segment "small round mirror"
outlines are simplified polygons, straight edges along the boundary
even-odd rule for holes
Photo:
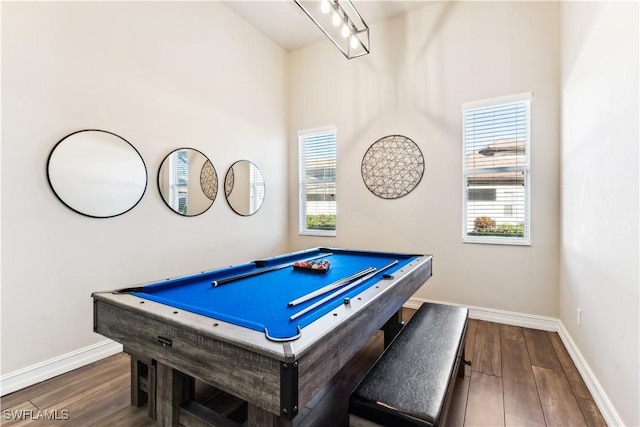
[[[210,160],[201,152],[192,148],[181,148],[173,151],[164,158],[158,173],[158,187],[161,195],[167,206],[177,213],[184,216],[196,216],[202,214],[210,208],[216,198],[218,186],[217,173]]]
[[[147,185],[147,171],[143,159],[133,145],[121,137],[108,131],[96,130],[81,130],[66,136],[55,145],[50,154],[47,163],[47,178],[53,191],[63,204],[80,214],[97,218],[107,218],[121,215],[136,206],[143,196]]]
[[[225,195],[228,203],[232,210],[238,214],[244,216],[250,216],[257,212],[260,208],[264,200],[265,194],[265,185],[263,176],[257,166],[249,161],[241,160],[234,163],[227,172],[225,179]]]

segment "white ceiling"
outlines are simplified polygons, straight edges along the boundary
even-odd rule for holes
[[[323,34],[293,0],[259,0],[249,1],[227,0],[222,2],[285,50],[292,51],[316,42],[326,38]],[[398,15],[420,8],[434,2],[421,0],[405,1],[394,0],[380,1],[373,1],[369,0],[361,1],[351,1],[368,25]]]

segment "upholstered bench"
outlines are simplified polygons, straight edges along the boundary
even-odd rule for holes
[[[464,341],[468,317],[468,309],[460,307],[438,304],[424,303],[380,357],[351,395],[349,405],[350,425],[354,427],[382,425],[391,427],[424,426],[433,427],[443,425],[452,395],[457,376],[464,377],[464,351]]]

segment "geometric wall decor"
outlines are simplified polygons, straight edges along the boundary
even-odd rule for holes
[[[410,138],[400,135],[392,135],[381,138],[371,145],[363,157],[361,168],[362,178],[367,188],[375,195],[384,199],[396,199],[404,196],[412,191],[420,182],[424,173],[425,165],[423,156],[418,146]]]

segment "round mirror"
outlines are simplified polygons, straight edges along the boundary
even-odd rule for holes
[[[263,203],[265,195],[265,184],[262,174],[256,165],[251,162],[245,160],[241,160],[234,163],[229,169],[225,178],[225,196],[230,207],[238,214],[244,216],[250,216],[257,212]]]
[[[138,151],[127,141],[121,137],[108,131],[96,130],[81,130],[66,136],[55,145],[50,154],[47,163],[47,178],[54,193],[65,205],[76,212],[90,217],[105,218],[121,215],[136,206],[145,193],[147,184],[147,171],[143,160]]]
[[[158,173],[158,188],[165,203],[175,212],[184,216],[197,216],[208,210],[216,198],[218,186],[217,173],[210,160],[201,152],[192,148],[181,148],[173,151],[164,158]]]

